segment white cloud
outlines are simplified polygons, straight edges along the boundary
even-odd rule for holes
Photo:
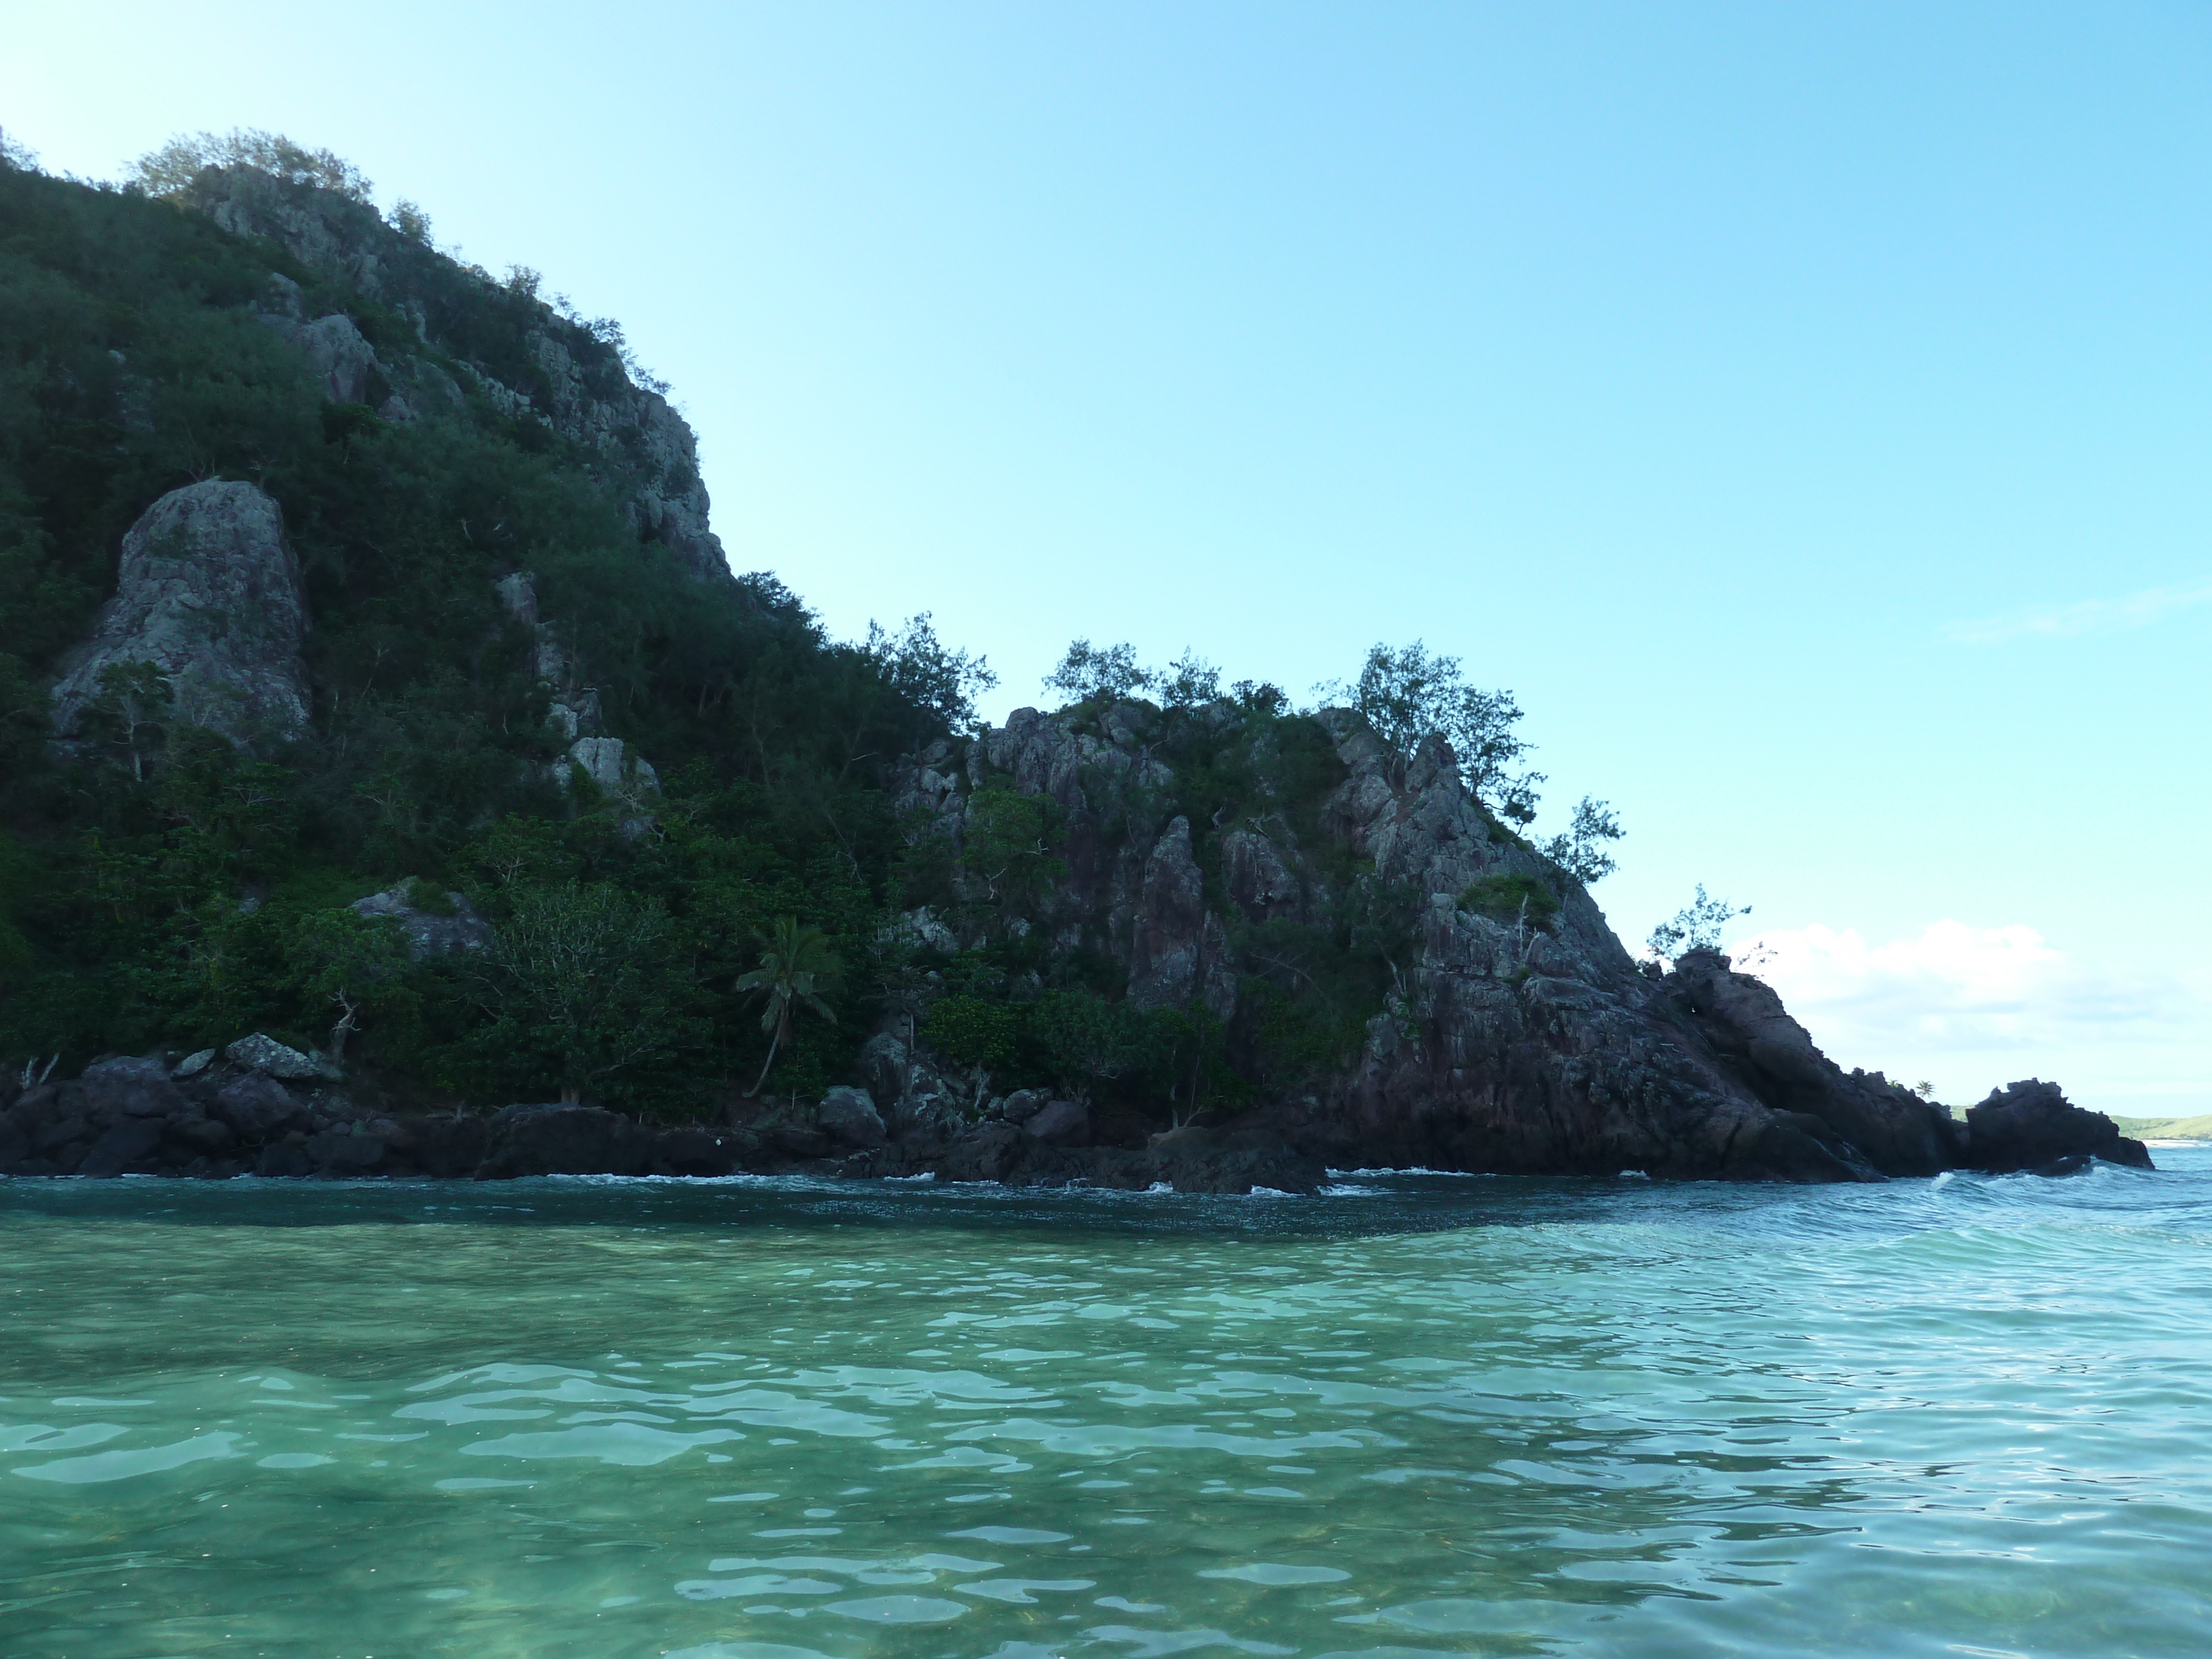
[[[1946,632],[1953,641],[1971,644],[1987,644],[2027,637],[2061,638],[2091,633],[2116,631],[2149,624],[2176,611],[2212,602],[2212,581],[2193,586],[2152,588],[2117,599],[2085,600],[2065,605],[2033,607],[1990,618],[1954,623]]]
[[[1929,925],[1916,937],[1874,945],[1853,929],[1769,930],[1730,945],[1739,968],[1768,981],[1832,1058],[1907,1081],[1934,1080],[1943,1099],[1970,1102],[2004,1082],[2034,1074],[2059,1080],[2080,1103],[2140,1117],[2212,1109],[2212,980],[2189,981],[2078,959],[2026,925],[1979,929],[1948,919]]]

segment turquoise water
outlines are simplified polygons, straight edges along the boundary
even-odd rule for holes
[[[2164,1170],[1802,1189],[1353,1176],[1313,1200],[728,1182],[538,1182],[491,1185],[0,1182],[0,1651],[13,1659],[150,1659],[175,1655],[757,1659],[1179,1655],[2203,1655],[2212,1644],[2212,1152],[2160,1151]]]

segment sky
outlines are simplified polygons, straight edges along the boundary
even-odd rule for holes
[[[1378,643],[1423,640],[1524,707],[1553,830],[1584,793],[1612,802],[1627,832],[1597,899],[1632,945],[1704,885],[1752,909],[1729,933],[1833,1056],[1970,1100],[2015,1077],[2057,1078],[2082,1103],[2140,1117],[2212,1110],[2212,890],[2203,868],[2212,760],[2212,8],[2201,3],[1654,5],[559,5],[0,4],[0,125],[54,170],[110,179],[174,132],[252,126],[333,149],[430,215],[436,240],[495,271],[526,264],[588,315],[614,315],[697,428],[717,527],[738,568],[774,570],[842,637],[921,611],[998,671],[992,716],[1030,702],[1071,638],[1130,641],[1154,664],[1190,651],[1306,701]]]

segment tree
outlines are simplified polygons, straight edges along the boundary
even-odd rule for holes
[[[378,1012],[395,997],[413,963],[404,934],[392,917],[362,918],[348,908],[303,912],[286,927],[283,947],[284,963],[304,995],[325,1000],[337,1012],[328,1036],[328,1058],[342,1064],[347,1038],[360,1029],[362,1014]]]
[[[1726,900],[1709,896],[1700,882],[1692,902],[1654,928],[1646,943],[1656,957],[1673,959],[1691,951],[1717,950],[1721,942],[1720,930],[1736,917],[1751,914],[1751,906],[1735,907]]]
[[[252,167],[289,183],[311,185],[330,190],[364,204],[371,201],[372,184],[357,168],[328,149],[309,149],[281,135],[250,129],[236,129],[222,135],[206,131],[173,137],[157,149],[140,158],[132,169],[131,180],[152,197],[181,195],[207,167]]]
[[[761,992],[765,999],[760,1029],[771,1038],[769,1053],[747,1097],[757,1097],[781,1047],[790,1038],[795,1009],[803,1006],[835,1025],[836,1016],[819,993],[832,982],[839,967],[827,935],[816,927],[802,927],[792,915],[777,920],[757,968],[737,979],[735,988],[744,993]]]
[[[1324,696],[1345,696],[1385,742],[1408,757],[1428,735],[1440,735],[1452,746],[1468,789],[1497,816],[1523,826],[1534,820],[1543,774],[1511,769],[1531,746],[1513,731],[1523,715],[1510,691],[1482,691],[1465,683],[1459,658],[1430,653],[1419,639],[1395,651],[1380,642],[1371,647],[1357,683],[1347,688],[1340,684],[1316,688]]]
[[[1087,639],[1073,640],[1058,667],[1043,679],[1042,684],[1074,702],[1122,700],[1152,686],[1158,676],[1137,665],[1133,646],[1125,642],[1105,647],[1093,647]]]
[[[862,653],[893,694],[956,733],[971,728],[976,717],[975,696],[998,685],[998,678],[984,657],[947,647],[936,635],[929,611],[909,617],[896,635],[872,621]]]
[[[465,969],[479,1004],[494,1020],[479,1036],[480,1047],[510,1067],[517,1063],[553,1074],[564,1103],[578,1103],[586,1088],[665,1054],[675,1045],[692,988],[687,967],[671,957],[668,916],[658,898],[635,898],[611,883],[570,883],[524,890],[515,900],[491,947]]]
[[[1576,807],[1569,831],[1553,836],[1540,848],[1547,857],[1587,886],[1611,873],[1617,866],[1615,859],[1605,849],[1604,843],[1620,839],[1623,832],[1610,804],[1584,796]]]

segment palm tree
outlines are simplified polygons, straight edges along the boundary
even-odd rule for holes
[[[818,927],[800,926],[793,916],[777,920],[757,968],[737,979],[736,990],[766,994],[760,1029],[772,1038],[767,1058],[747,1097],[757,1097],[781,1046],[790,1037],[794,1009],[802,1004],[835,1025],[836,1015],[818,993],[833,981],[839,966],[827,936]]]

